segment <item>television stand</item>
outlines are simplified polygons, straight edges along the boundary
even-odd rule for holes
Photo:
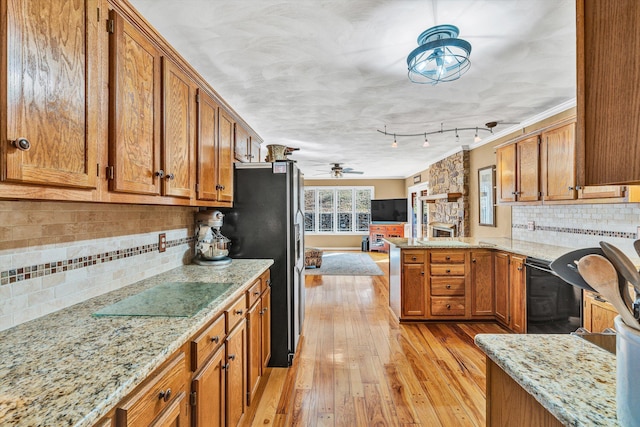
[[[375,223],[369,225],[369,251],[383,252],[388,253],[389,251],[389,244],[382,240],[386,238],[397,237],[404,237],[404,223]]]

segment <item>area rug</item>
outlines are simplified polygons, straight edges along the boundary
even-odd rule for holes
[[[320,268],[305,268],[305,275],[349,275],[364,276],[383,275],[384,273],[367,253],[327,253],[325,252],[322,257],[322,264]]]

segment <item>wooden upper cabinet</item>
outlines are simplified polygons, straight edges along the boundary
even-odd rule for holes
[[[218,177],[218,201],[225,202],[233,202],[233,185],[234,181],[233,170],[235,132],[235,122],[224,110],[220,109],[219,120],[219,133],[218,162],[217,179]]]
[[[572,200],[576,198],[575,147],[575,123],[570,123],[562,126],[542,133],[541,138],[541,152],[543,200]]]
[[[637,65],[640,60],[640,33],[638,25],[640,21],[640,3],[636,0],[596,1],[577,0],[577,131],[578,185],[636,184],[640,182],[640,117],[640,69]]]
[[[498,202],[516,202],[516,144],[510,144],[496,149],[498,193]]]
[[[261,162],[261,145],[259,141],[255,138],[252,137],[250,143],[250,151],[249,156],[250,162]]]
[[[2,54],[3,76],[0,86],[2,109],[0,116],[0,127],[3,136],[1,173],[3,181],[83,188],[95,188],[97,180],[97,131],[99,106],[98,57],[98,23],[96,19],[97,1],[36,1],[8,0],[3,2],[2,34],[1,39],[6,51]]]
[[[250,162],[250,158],[251,140],[249,133],[242,127],[236,124],[235,131],[234,159],[241,162]]]
[[[539,140],[538,136],[533,136],[517,142],[517,189],[516,191],[517,201],[536,201],[540,199],[539,172],[540,167],[539,154],[539,147],[538,149]]]
[[[194,114],[195,86],[191,79],[177,66],[168,58],[162,57],[163,73],[163,114],[162,163],[164,174],[162,178],[164,195],[189,198],[193,193],[192,189],[191,168],[192,126],[195,119]]]
[[[207,200],[216,201],[218,192],[217,166],[218,158],[218,115],[219,105],[204,91],[198,88],[197,105],[197,147],[198,152],[197,165],[197,198],[200,200]]]
[[[160,178],[163,174],[160,168],[160,108],[161,86],[160,53],[154,44],[134,26],[115,12],[111,11],[109,24],[111,29],[109,48],[110,62],[110,124],[109,159],[111,170],[110,190],[120,192],[157,195],[160,190]]]

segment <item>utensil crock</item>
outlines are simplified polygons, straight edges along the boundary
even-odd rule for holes
[[[616,384],[617,416],[620,423],[623,427],[640,426],[640,382],[638,379],[638,372],[640,372],[640,331],[634,329],[626,325],[620,316],[617,316],[614,321],[616,333],[616,361],[617,365]]]

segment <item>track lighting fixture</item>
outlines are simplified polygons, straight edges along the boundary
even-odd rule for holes
[[[456,143],[460,143],[460,136],[459,131],[474,131],[474,142],[477,143],[481,141],[479,134],[480,131],[483,131],[493,133],[493,129],[499,122],[493,121],[485,124],[485,127],[469,127],[445,129],[442,122],[440,129],[434,131],[411,134],[392,133],[388,132],[385,124],[384,130],[377,129],[377,131],[385,135],[393,135],[394,140],[391,146],[396,149],[397,145],[397,137],[410,137],[423,136],[424,138],[423,147],[428,147],[430,146],[427,135],[442,134],[450,132],[455,132]]]

